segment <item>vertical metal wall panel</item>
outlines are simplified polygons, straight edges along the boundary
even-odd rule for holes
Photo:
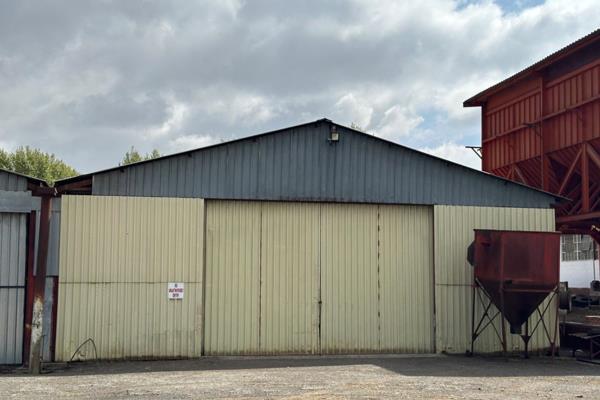
[[[205,308],[206,312],[205,351],[206,355],[229,354],[257,354],[260,350],[259,336],[260,324],[260,249],[261,227],[261,202],[207,202],[206,241],[206,287]]]
[[[23,328],[25,289],[27,233],[27,214],[7,213],[0,213],[0,364],[18,364],[22,363]]]
[[[75,360],[110,359],[129,359],[180,358],[199,357],[201,353],[202,309],[202,284],[198,282],[185,282],[184,300],[167,300],[167,282],[160,283],[93,283],[67,284],[59,286],[59,305],[56,356],[57,361],[69,361],[73,356]],[[94,341],[84,344],[88,338]]]
[[[202,298],[204,205],[201,199],[136,198],[84,196],[63,196],[61,215],[60,266],[56,355],[57,361],[68,361],[80,345],[90,338],[95,344],[100,359],[134,358],[196,357],[201,355],[202,325]],[[167,300],[167,286],[168,282],[182,282],[185,286],[184,298],[180,300]],[[96,356],[88,343],[76,358],[90,359]]]
[[[0,291],[0,364],[22,364],[23,337],[23,314],[25,298],[25,293],[24,289],[16,288],[2,288]]]
[[[184,282],[201,282],[202,271],[197,263],[201,260],[203,225],[203,199],[152,198],[96,196],[64,196],[60,248],[60,283],[79,282],[173,282],[177,280]],[[63,211],[69,206],[68,215]]]
[[[26,214],[8,213],[0,213],[0,286],[23,286],[25,283],[25,277],[27,218]]]
[[[43,326],[42,358],[43,361],[52,361],[52,349],[53,334],[52,325],[53,319],[57,317],[53,315],[54,306],[54,302],[58,300],[53,297],[55,287],[56,277],[52,276],[47,276],[46,281],[44,297]]]
[[[434,206],[435,281],[436,315],[436,331],[437,351],[444,351],[452,353],[463,353],[470,347],[473,270],[467,260],[467,248],[474,239],[474,229],[526,230],[541,231],[553,231],[555,226],[554,211],[550,209],[531,209],[488,207],[442,206]],[[501,347],[495,334],[490,326],[476,341],[475,351],[484,352],[500,351]],[[540,349],[548,345],[539,329],[530,342],[531,350]],[[522,349],[521,339],[517,336],[510,335],[509,349]],[[550,315],[546,322],[554,323],[554,315]],[[480,316],[483,310],[480,308],[477,311]],[[537,321],[537,317],[532,317],[533,323]],[[500,327],[498,319],[495,326]]]
[[[261,328],[260,343],[261,353],[318,353],[319,329],[318,307],[319,293],[319,284],[320,208],[319,204],[301,203],[284,203],[264,202],[262,206],[261,263]]]
[[[377,257],[377,236],[378,232],[377,217],[378,207],[374,205],[321,204],[321,283],[322,301],[321,328],[321,353],[347,353],[376,352],[380,350],[379,339]]]
[[[60,236],[60,223],[61,217],[60,213],[61,203],[61,198],[52,198],[52,205],[50,225],[47,262],[47,276],[57,277],[59,273],[59,258]]]
[[[379,254],[380,318],[381,352],[419,353],[432,352],[434,344],[433,326],[434,322],[433,299],[433,208],[426,206],[379,206]]]

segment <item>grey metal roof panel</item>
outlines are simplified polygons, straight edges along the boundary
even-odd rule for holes
[[[5,170],[0,170],[0,190],[9,191],[27,191],[27,178],[21,176]]]
[[[278,131],[274,134],[264,134],[158,159],[92,174],[93,180],[93,194],[106,195],[174,197],[195,197],[221,199],[356,202],[397,204],[439,204],[529,207],[548,207],[560,199],[556,196],[444,160],[335,124],[340,135],[339,143],[329,143],[328,138],[332,122],[324,120]]]
[[[27,186],[28,182],[30,182],[36,185],[47,186],[47,183],[43,180],[19,173],[0,168],[0,190],[13,191],[24,191],[28,190]]]

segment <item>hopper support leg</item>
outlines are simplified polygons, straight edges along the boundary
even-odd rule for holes
[[[505,353],[506,345],[506,340],[503,341],[501,334],[493,323],[497,316],[501,314],[500,310],[497,310],[492,316],[491,307],[493,303],[491,297],[479,283],[476,278],[472,288],[472,309],[471,332],[471,350],[470,355],[474,354],[474,346],[475,342],[488,326],[492,327]],[[484,310],[476,325],[476,311],[478,302],[482,306]],[[503,315],[501,315],[502,323],[503,321]]]
[[[550,346],[550,351],[553,358],[557,351],[556,345],[558,330],[558,302],[557,301],[559,290],[557,285],[551,292],[552,293],[547,303],[540,312],[540,306],[536,307],[536,312],[539,318],[528,337],[527,341],[522,337],[525,343],[525,353],[527,356],[527,346],[530,339],[540,325],[542,326],[545,336]],[[544,319],[547,314],[550,314],[550,306],[555,302],[555,317],[553,325],[553,332],[551,335],[549,327]],[[526,327],[528,327],[528,322],[526,322]]]

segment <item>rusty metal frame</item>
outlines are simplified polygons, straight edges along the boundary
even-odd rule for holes
[[[33,374],[39,374],[41,370],[43,327],[44,297],[45,293],[47,260],[49,237],[49,227],[51,215],[51,201],[56,192],[53,188],[44,188],[38,193],[41,197],[41,206],[39,228],[37,263],[37,267],[35,273],[33,287],[33,306],[31,322],[31,337],[29,351],[29,371]]]
[[[510,86],[518,83],[512,77],[465,101],[464,106],[481,106],[482,123],[481,127],[483,151],[495,142],[507,153],[514,153],[515,149],[512,141],[525,130],[529,130],[528,135],[535,135],[538,143],[528,151],[524,158],[517,160],[514,156],[503,165],[494,165],[492,169],[489,161],[483,156],[483,170],[511,180],[524,183],[572,199],[570,203],[557,207],[556,220],[556,230],[570,233],[589,234],[593,225],[600,226],[600,186],[594,179],[596,172],[600,172],[600,140],[591,133],[592,125],[585,119],[590,107],[596,107],[600,101],[600,94],[595,94],[563,104],[557,109],[550,109],[548,93],[553,88],[578,76],[582,76],[600,65],[600,58],[596,58],[568,72],[556,77],[549,79],[544,70],[554,62],[555,54],[537,63],[538,67],[531,67],[518,74],[521,80],[527,77],[537,80],[535,86],[526,91],[504,99],[491,108],[486,104],[490,99],[502,91],[507,92],[513,90]],[[535,97],[535,114],[531,120],[513,125],[506,125],[501,132],[493,131],[486,122],[493,114],[513,106],[521,100]],[[550,148],[547,135],[554,120],[569,114],[573,116],[573,123],[583,135],[570,148],[570,152],[564,152],[565,147]],[[572,55],[575,49],[581,49],[600,39],[600,31],[596,31],[590,36],[580,39],[577,46],[560,50],[561,58]],[[523,161],[528,161],[531,168],[536,168],[527,174],[522,173],[521,169]],[[566,128],[554,125],[551,130],[555,134],[562,134]]]
[[[474,355],[474,348],[475,342],[484,331],[491,325],[502,347],[502,351],[503,357],[507,355],[506,321],[503,310],[504,306],[503,301],[500,308],[496,308],[496,312],[492,317],[491,306],[493,305],[492,298],[478,279],[474,277],[474,283],[472,286],[472,307],[471,330],[471,344],[470,355]],[[551,334],[549,327],[543,319],[549,311],[551,305],[558,296],[558,285],[550,293],[550,298],[541,311],[539,304],[536,308],[536,312],[539,318],[530,332],[529,329],[529,317],[525,324],[525,334],[519,334],[524,344],[523,356],[529,359],[529,351],[528,347],[530,339],[541,324],[549,344],[551,357],[554,357],[557,352],[557,344],[559,318],[558,303],[556,301],[554,326],[554,330]],[[477,298],[484,309],[483,313],[476,324],[476,316]],[[500,315],[501,328],[499,332],[493,322],[498,316]],[[501,286],[501,298],[503,299],[503,294],[504,290]]]
[[[487,327],[491,325],[503,348],[503,354],[506,354],[506,343],[505,343],[493,322],[500,313],[501,315],[501,320],[504,325],[504,316],[501,310],[497,310],[495,314],[490,317],[489,311],[493,303],[491,297],[477,279],[475,277],[475,282],[472,287],[472,307],[471,330],[471,346],[470,355],[474,354],[474,345],[476,340]],[[476,303],[476,296],[484,307],[484,311],[476,326],[475,327]],[[481,293],[483,293],[488,301],[486,306]],[[487,317],[488,321],[482,328],[481,326]]]

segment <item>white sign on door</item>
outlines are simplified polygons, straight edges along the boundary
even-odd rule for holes
[[[184,295],[184,283],[168,283],[168,299],[183,299]]]

